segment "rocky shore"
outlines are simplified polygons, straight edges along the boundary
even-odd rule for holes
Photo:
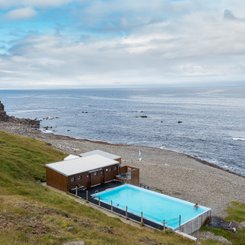
[[[40,125],[40,121],[39,120],[35,120],[23,118],[15,118],[17,117],[7,115],[7,113],[5,111],[4,106],[0,100],[0,122],[4,122],[13,124],[17,124],[26,125],[27,127],[39,129]]]
[[[156,190],[169,195],[203,205],[212,208],[213,215],[224,217],[226,208],[231,201],[236,201],[245,202],[245,178],[212,166],[203,162],[183,154],[167,150],[148,147],[134,146],[115,144],[111,144],[103,142],[78,139],[65,136],[40,132],[39,128],[40,122],[27,119],[6,118],[4,111],[4,107],[1,107],[0,114],[0,130],[30,137],[44,141],[65,152],[75,154],[92,150],[99,149],[114,153],[122,156],[123,162],[140,168],[141,182]],[[143,160],[139,161],[138,151],[141,150]]]

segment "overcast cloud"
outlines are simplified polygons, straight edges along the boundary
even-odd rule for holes
[[[99,0],[75,0],[32,1],[28,0],[17,1],[11,0],[0,0],[0,19],[1,23],[0,36],[0,88],[31,88],[64,87],[109,86],[124,86],[138,84],[165,84],[190,82],[203,83],[217,81],[245,81],[245,2],[241,0],[228,1],[224,0],[211,1],[165,0],[139,1]]]

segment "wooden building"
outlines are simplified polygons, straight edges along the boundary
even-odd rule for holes
[[[47,184],[63,191],[68,191],[74,188],[79,187],[86,188],[116,179],[116,176],[120,173],[119,168],[120,162],[97,154],[90,154],[90,155],[69,160],[66,160],[50,164],[46,164],[46,174]]]
[[[125,183],[134,185],[138,186],[140,184],[139,181],[139,168],[134,167],[125,165],[127,166],[120,166],[119,169],[119,173],[116,177],[117,180]]]
[[[96,155],[94,154],[98,155],[114,160],[119,161],[117,162],[121,163],[121,156],[120,156],[110,153],[100,150],[95,150],[91,151],[79,154],[79,156],[84,157],[90,156],[92,155]]]

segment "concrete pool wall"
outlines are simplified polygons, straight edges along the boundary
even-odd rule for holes
[[[206,212],[200,215],[185,223],[180,226],[179,229],[182,232],[187,234],[191,234],[200,229],[202,225],[204,225],[211,216],[211,210],[207,210]]]

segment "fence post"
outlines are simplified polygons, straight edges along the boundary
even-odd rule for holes
[[[126,206],[126,209],[125,214],[127,220],[128,218],[128,206]]]
[[[165,220],[163,220],[163,231],[165,231]]]
[[[98,201],[99,199],[99,206],[101,206],[100,197],[99,197]]]
[[[179,229],[181,232],[181,215],[179,215]]]
[[[112,207],[113,204],[111,199],[111,211],[113,211],[113,205]]]
[[[86,202],[89,202],[88,197],[88,190],[86,190]]]
[[[144,226],[143,216],[143,212],[141,212],[141,226]]]
[[[77,197],[78,195],[78,187],[76,185],[75,194]]]

